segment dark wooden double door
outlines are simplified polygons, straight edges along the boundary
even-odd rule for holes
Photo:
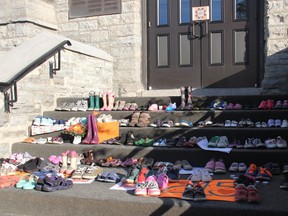
[[[257,63],[258,65],[257,49],[259,49],[257,40],[258,36],[258,0],[148,0],[148,87],[152,89],[166,89],[177,88],[188,85],[194,88],[216,88],[253,87],[258,84]],[[203,21],[192,21],[192,7],[209,6],[209,20]]]

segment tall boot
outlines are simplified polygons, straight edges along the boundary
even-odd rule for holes
[[[95,101],[94,106],[94,110],[99,111],[100,109],[100,97],[99,92],[95,94],[94,99],[94,103]]]
[[[187,88],[187,104],[185,108],[185,109],[190,110],[192,110],[193,106],[192,99],[192,88],[193,87],[189,86]]]
[[[186,100],[185,87],[181,87],[180,89],[181,99],[181,105],[176,109],[179,110],[184,110],[186,105]]]
[[[81,142],[84,144],[90,144],[90,143],[92,139],[92,124],[90,116],[92,115],[88,115],[88,120],[87,129],[87,133],[86,138]]]
[[[99,144],[99,140],[98,131],[97,124],[95,120],[95,116],[93,115],[91,115],[92,132],[92,137],[93,137],[91,141],[89,142],[92,144]]]
[[[68,155],[70,152],[68,149],[65,153],[64,151],[61,155],[62,157],[62,165],[60,169],[60,173],[65,173],[66,169],[67,171],[68,165]]]
[[[89,106],[88,110],[93,110],[95,108],[94,103],[95,92],[90,92],[89,95]]]
[[[70,164],[65,173],[69,175],[73,173],[77,168],[77,161],[78,155],[76,151],[71,151],[70,156],[70,162],[71,160]]]
[[[107,108],[107,92],[103,92],[102,95],[103,106],[102,106],[100,110],[103,111]]]
[[[114,94],[112,92],[108,92],[107,96],[108,100],[108,105],[106,109],[104,110],[108,111],[111,111],[113,109],[114,103]]]

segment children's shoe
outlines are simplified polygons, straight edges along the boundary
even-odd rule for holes
[[[147,189],[148,185],[147,182],[143,182],[141,183],[137,183],[136,187],[134,191],[134,195],[139,196],[146,196],[147,194]]]
[[[264,167],[259,167],[259,172],[257,173],[256,180],[263,181],[268,181],[270,180],[272,176],[271,172]]]
[[[263,100],[258,107],[258,109],[266,109],[267,107],[267,101]]]
[[[176,110],[177,106],[176,108],[176,103],[171,103],[166,107],[166,111],[172,111]]]
[[[280,149],[284,148],[287,148],[287,144],[286,140],[285,140],[280,136],[279,137],[278,135],[277,140],[276,142],[277,148],[282,148]]]
[[[212,159],[211,160],[207,162],[204,169],[206,169],[208,172],[213,173],[215,169],[215,161],[216,160]]]
[[[163,173],[159,175],[157,179],[157,182],[160,189],[162,190],[168,187],[169,179],[167,175]]]
[[[256,177],[258,173],[258,169],[256,165],[254,164],[250,164],[250,165],[246,172],[246,175],[250,176],[255,178]]]
[[[251,203],[259,203],[260,201],[260,197],[258,191],[254,185],[249,185],[247,188],[247,201]]]
[[[194,199],[192,200],[197,201],[202,201],[206,200],[206,195],[204,191],[204,189],[198,182],[195,186],[194,184]]]
[[[226,173],[226,168],[224,162],[222,160],[218,160],[218,162],[217,160],[215,164],[215,168],[214,172],[217,173],[224,173],[222,174]]]
[[[245,185],[243,184],[237,184],[237,186],[235,188],[235,201],[239,202],[240,201],[247,201],[247,189]]]
[[[147,193],[148,196],[158,196],[160,195],[160,191],[156,178],[156,176],[152,175],[153,176],[149,176],[146,180],[147,184],[148,184]]]
[[[229,170],[229,172],[237,172],[239,167],[239,163],[235,162],[234,162],[230,165]]]

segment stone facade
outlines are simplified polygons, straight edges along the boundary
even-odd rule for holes
[[[265,6],[265,20],[264,18],[265,33],[264,37],[266,42],[265,47],[265,69],[264,78],[262,82],[263,93],[287,93],[288,91],[288,40],[288,0],[267,0]]]
[[[73,19],[68,18],[68,0],[2,0],[0,10],[0,55],[5,53],[43,31],[49,31],[100,49],[113,56],[113,62],[101,60],[94,57],[66,50],[62,52],[62,61],[61,69],[52,80],[48,75],[48,61],[37,68],[18,83],[18,102],[14,106],[10,113],[4,113],[4,108],[0,105],[0,156],[7,156],[10,152],[11,143],[20,141],[29,135],[27,129],[35,116],[40,115],[46,110],[53,110],[56,105],[56,99],[60,97],[79,96],[88,96],[88,92],[96,88],[100,91],[107,90],[113,90],[115,94],[123,96],[136,95],[145,89],[145,79],[147,72],[144,65],[146,49],[145,45],[146,31],[144,27],[146,10],[144,0],[122,0],[122,10],[121,14],[88,17]],[[287,39],[288,0],[265,0],[264,33],[265,44],[264,67],[265,71],[262,86],[265,93],[287,93],[288,76]],[[1,99],[3,105],[3,93]]]

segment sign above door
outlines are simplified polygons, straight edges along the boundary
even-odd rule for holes
[[[192,7],[192,21],[198,21],[209,20],[209,6],[203,6],[199,7]]]

